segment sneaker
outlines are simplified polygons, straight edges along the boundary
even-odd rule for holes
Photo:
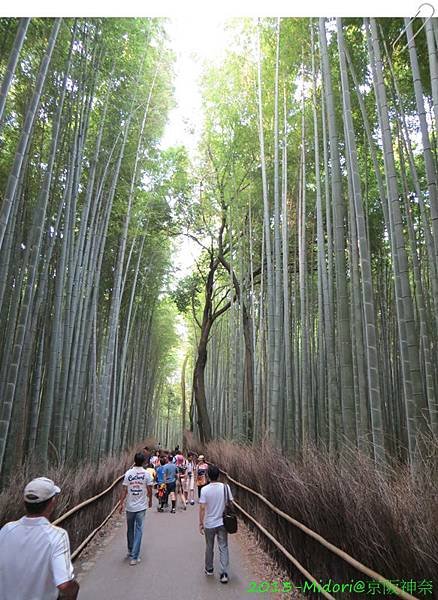
[[[138,561],[134,559],[131,559],[129,564],[130,566],[134,566],[136,565]]]
[[[214,574],[214,570],[212,569],[206,569],[205,567],[204,571],[207,576],[212,576]]]
[[[192,506],[196,503],[192,500],[190,503]]]
[[[172,508],[170,512],[173,514],[177,513],[176,512],[176,509],[174,508]]]
[[[228,583],[228,576],[225,572],[220,575],[220,582],[224,584]]]

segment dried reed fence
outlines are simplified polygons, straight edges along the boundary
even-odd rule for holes
[[[81,548],[83,542],[91,536],[108,516],[115,506],[119,497],[122,474],[131,466],[135,452],[146,445],[152,445],[153,442],[147,440],[140,446],[124,452],[120,455],[106,458],[98,464],[85,463],[80,465],[75,469],[68,467],[50,468],[44,475],[52,479],[61,487],[53,522],[63,527],[69,534],[72,553]],[[19,519],[23,514],[23,490],[27,482],[34,477],[42,474],[32,466],[26,465],[21,472],[15,475],[13,484],[0,493],[0,527],[9,521]],[[79,506],[80,510],[73,510]]]
[[[405,581],[434,581],[433,593],[420,597],[437,598],[438,548],[438,498],[436,477],[436,453],[430,461],[425,461],[414,483],[403,466],[394,467],[384,474],[377,472],[372,461],[354,451],[335,460],[322,453],[310,449],[295,461],[288,460],[268,446],[255,448],[224,441],[216,441],[201,449],[208,460],[217,464],[234,479],[268,499],[275,507],[319,534],[334,545],[374,571],[403,588]],[[243,488],[234,485],[235,498],[239,506],[278,541],[285,550],[320,581],[348,582],[369,579],[312,537],[277,514],[259,497]],[[288,560],[275,544],[249,520],[249,524],[256,534],[261,544],[283,568],[287,570],[296,585],[303,584],[306,579],[301,571]],[[341,597],[358,598],[357,594],[348,595],[345,591]],[[192,439],[191,448],[202,451]],[[320,593],[306,596],[320,598]]]

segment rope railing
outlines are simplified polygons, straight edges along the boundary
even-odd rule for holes
[[[124,475],[120,475],[116,480],[112,482],[110,486],[98,494],[84,501],[71,509],[56,519],[53,523],[53,525],[58,525],[61,523],[73,514],[77,512],[86,506],[94,502],[100,498],[105,495],[110,491],[123,479]]]
[[[72,508],[62,515],[53,521],[53,525],[58,525],[77,512],[94,502],[108,493],[123,479],[124,475],[121,475],[109,485],[106,489],[92,497],[84,501]],[[110,512],[105,518],[80,544],[71,555],[71,561],[75,560],[92,539],[99,532],[112,516],[121,503],[118,501]]]
[[[120,504],[119,500],[115,505],[111,511],[100,525],[93,530],[85,539],[75,550],[71,555],[72,562],[77,557],[93,538],[103,527],[108,521],[112,516]]]
[[[328,541],[320,535],[278,508],[274,505],[261,494],[234,479],[225,471],[220,469],[221,473],[225,475],[232,484],[245,490],[259,499],[274,512],[315,540],[362,573],[383,584],[387,589],[405,600],[418,600],[417,598],[402,590],[386,578],[355,559],[347,553]],[[315,580],[298,562],[270,533],[251,517],[250,518],[267,536],[300,571],[314,583]],[[237,508],[247,516],[249,515],[234,501]],[[324,593],[322,589],[317,583],[320,593]]]
[[[274,505],[261,494],[230,476],[226,471],[220,469],[221,473],[226,476],[228,480],[238,487],[245,490],[260,500],[274,512],[315,540],[362,573],[383,584],[387,589],[405,600],[418,600],[417,598],[402,590],[386,578],[355,559],[350,555],[333,544],[314,531],[292,517]],[[288,558],[308,580],[315,584],[324,597],[335,600],[330,594],[323,589],[317,581],[285,547],[235,501],[232,501],[236,508],[257,526],[260,531]],[[123,479],[124,475],[121,475],[104,490],[98,494],[80,503],[56,519],[53,524],[58,525],[69,517],[97,500],[109,492]],[[107,523],[119,505],[118,501],[111,511],[100,525],[94,529],[72,554],[73,561],[103,526]]]
[[[316,584],[319,590],[322,595],[330,600],[337,600],[327,592],[321,588],[319,583],[317,581],[301,564],[293,555],[289,553],[287,549],[265,528],[261,524],[257,522],[255,518],[248,513],[234,500],[233,503],[247,518],[253,522],[256,526],[267,538],[271,540],[274,544],[289,560],[289,561],[293,563],[307,579]]]

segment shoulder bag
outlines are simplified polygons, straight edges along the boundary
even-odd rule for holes
[[[224,484],[224,495],[225,505],[223,515],[223,523],[227,533],[232,534],[236,532],[238,527],[236,514],[235,514],[233,506],[229,498],[228,489],[228,484]]]

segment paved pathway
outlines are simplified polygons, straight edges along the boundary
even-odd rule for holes
[[[157,513],[155,505],[146,515],[141,553],[142,559],[141,563],[132,567],[126,558],[126,526],[123,520],[110,534],[104,551],[99,554],[90,570],[81,575],[80,600],[146,600],[150,598],[162,600],[205,600],[217,598],[224,600],[240,600],[251,597],[247,592],[250,581],[259,579],[250,570],[242,557],[243,550],[234,536],[229,536],[230,563],[229,584],[221,584],[218,578],[219,572],[218,549],[215,545],[215,577],[207,577],[203,570],[203,561],[205,542],[198,530],[198,505],[187,506],[187,511],[177,510],[177,514]],[[271,598],[270,594],[263,594],[264,599]]]

